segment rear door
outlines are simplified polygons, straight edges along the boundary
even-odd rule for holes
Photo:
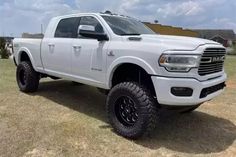
[[[44,67],[46,72],[56,75],[63,75],[61,76],[69,75],[71,72],[71,58],[72,44],[73,40],[76,36],[79,19],[78,17],[73,17],[69,18],[61,19],[59,22],[54,35],[54,38],[45,38],[43,39],[42,48],[42,58]]]

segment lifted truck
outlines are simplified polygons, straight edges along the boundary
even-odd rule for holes
[[[167,106],[171,108],[181,107],[183,112],[191,112],[204,102],[210,100],[220,94],[225,86],[226,76],[223,68],[226,51],[222,45],[213,41],[195,38],[159,35],[153,32],[140,22],[132,18],[118,15],[97,13],[85,13],[62,16],[53,18],[49,24],[43,39],[14,39],[14,56],[17,66],[16,76],[18,85],[21,91],[26,92],[33,92],[37,91],[40,79],[46,76],[57,78],[61,78],[84,84],[94,86],[108,93],[106,104],[108,117],[110,123],[116,132],[125,137],[135,139],[151,131],[155,127],[159,108]]]

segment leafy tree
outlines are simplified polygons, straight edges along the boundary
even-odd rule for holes
[[[4,38],[0,38],[0,49],[6,48],[5,47],[5,45],[6,43]]]
[[[7,52],[6,46],[5,48],[6,43],[4,38],[0,38],[0,55],[2,59],[8,59],[9,57],[8,50]]]

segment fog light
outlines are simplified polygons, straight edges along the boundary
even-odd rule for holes
[[[172,87],[171,89],[171,93],[176,96],[181,97],[191,97],[193,93],[193,89],[185,87]]]

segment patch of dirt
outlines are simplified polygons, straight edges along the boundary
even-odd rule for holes
[[[236,89],[236,82],[235,82],[231,80],[227,81],[226,85],[227,83],[227,88]]]

